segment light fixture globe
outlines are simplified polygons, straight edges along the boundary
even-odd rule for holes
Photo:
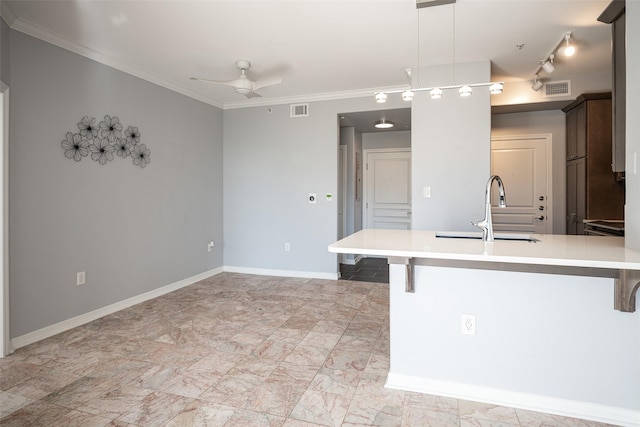
[[[489,88],[490,94],[494,95],[503,93],[503,87],[504,87],[503,83],[493,83]]]
[[[459,88],[459,95],[462,97],[467,97],[472,95],[472,88],[468,85],[464,85]]]
[[[431,99],[438,99],[442,98],[443,93],[442,89],[438,88],[433,88],[432,90],[431,88],[430,95]]]
[[[380,129],[388,129],[393,127],[394,126],[394,122],[383,119],[382,119],[375,122],[374,127]]]

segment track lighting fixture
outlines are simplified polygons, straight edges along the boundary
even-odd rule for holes
[[[447,4],[453,4],[452,12],[454,33],[453,34],[454,45],[453,50],[454,55],[453,60],[453,80],[454,84],[449,86],[429,87],[420,87],[408,89],[393,90],[375,93],[375,98],[377,103],[383,103],[387,101],[387,94],[401,93],[403,101],[412,101],[417,92],[428,91],[431,99],[442,99],[444,90],[457,89],[460,97],[469,97],[473,92],[473,88],[478,87],[489,87],[489,92],[493,95],[503,93],[504,82],[496,82],[465,84],[456,84],[455,31],[455,6],[456,0],[416,0],[418,9],[425,7],[426,2],[431,6],[437,6]],[[420,70],[420,37],[418,34],[418,64],[417,69]],[[418,30],[420,27],[420,13],[418,13]],[[414,81],[419,81],[418,76],[413,76]]]
[[[541,60],[537,68],[534,73],[534,80],[532,84],[532,88],[535,92],[542,88],[543,84],[539,77],[539,73],[543,71],[548,74],[554,73],[556,66],[554,63],[557,53],[567,57],[574,55],[575,51],[575,46],[571,44],[572,32],[567,32],[562,37],[562,38],[555,46],[545,59]]]
[[[382,103],[386,102],[388,93],[389,94],[401,93],[404,101],[411,101],[417,92],[422,92],[427,91],[432,99],[438,99],[442,98],[445,90],[457,89],[460,97],[465,97],[470,96],[473,92],[473,88],[480,87],[489,87],[489,92],[493,95],[502,93],[503,91],[504,82],[489,82],[487,83],[480,83],[464,85],[456,85],[436,87],[418,88],[414,88],[410,90],[394,90],[383,92],[378,92],[375,94],[375,98],[378,103]],[[408,96],[407,91],[412,94]]]

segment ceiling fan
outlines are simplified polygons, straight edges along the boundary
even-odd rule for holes
[[[236,60],[236,66],[240,71],[240,76],[236,79],[228,81],[219,81],[201,78],[191,77],[190,79],[233,87],[236,93],[246,96],[247,98],[260,97],[261,95],[255,92],[255,91],[268,86],[278,84],[282,82],[281,76],[277,75],[270,76],[254,81],[250,80],[246,73],[246,71],[252,66],[249,60]]]

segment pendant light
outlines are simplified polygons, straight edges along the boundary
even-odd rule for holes
[[[425,91],[429,93],[430,98],[435,100],[443,98],[444,90],[458,90],[459,96],[464,97],[470,96],[473,92],[473,88],[478,87],[488,87],[491,95],[503,94],[504,82],[495,82],[464,84],[456,84],[456,38],[455,17],[456,19],[455,7],[456,0],[444,0],[434,1],[427,6],[425,0],[417,0],[416,6],[418,10],[418,62],[417,69],[418,73],[414,76],[419,86],[415,88],[385,91],[375,93],[375,98],[377,103],[383,103],[387,101],[387,95],[390,94],[400,93],[404,101],[412,101],[417,93]],[[420,55],[420,9],[427,7],[444,5],[445,4],[452,4],[453,34],[453,80],[454,84],[449,86],[429,87],[419,87]]]

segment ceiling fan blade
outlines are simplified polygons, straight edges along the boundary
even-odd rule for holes
[[[245,95],[248,99],[251,98],[258,97],[262,97],[261,95],[255,92],[249,92],[249,93]]]
[[[190,80],[202,81],[205,82],[223,85],[234,87],[238,81],[238,79],[233,80],[229,81],[219,81],[208,79],[192,77],[190,77]]]
[[[267,77],[257,80],[254,84],[254,88],[252,89],[256,90],[267,86],[278,84],[282,82],[282,78],[278,75],[275,75]]]

